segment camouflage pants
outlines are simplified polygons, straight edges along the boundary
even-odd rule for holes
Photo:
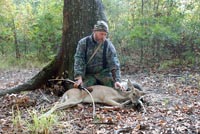
[[[97,74],[86,74],[85,79],[84,77],[84,82],[83,86],[86,87],[88,87],[94,85],[103,85],[111,87],[115,86],[114,85],[114,83],[112,78],[109,72],[107,71],[103,71]]]

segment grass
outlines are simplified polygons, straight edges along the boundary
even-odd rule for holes
[[[19,131],[23,130],[24,121],[23,121],[21,117],[21,113],[18,106],[16,107],[17,109],[17,111],[14,110],[14,105],[12,108],[12,120],[14,131]]]
[[[27,127],[30,132],[34,134],[40,134],[38,133],[47,134],[51,133],[52,129],[53,131],[53,126],[57,124],[58,117],[56,116],[58,115],[52,114],[50,116],[46,117],[39,118],[38,113],[37,115],[36,111],[32,111],[30,112],[29,110],[29,113],[31,117],[31,121],[26,121],[27,123]]]
[[[32,56],[26,57],[22,57],[19,59],[16,58],[12,56],[0,56],[0,69],[5,70],[9,69],[24,68],[41,68],[47,64],[47,62],[41,61],[38,60],[37,57]]]
[[[16,133],[20,132],[24,132],[22,131],[26,130],[26,132],[33,134],[48,134],[52,133],[53,129],[53,127],[57,125],[58,123],[58,116],[54,114],[49,115],[51,116],[39,118],[39,116],[35,110],[29,111],[28,109],[29,117],[26,117],[26,119],[22,119],[22,116],[20,111],[18,107],[17,108],[15,111],[13,107],[12,110],[12,122],[14,130]]]

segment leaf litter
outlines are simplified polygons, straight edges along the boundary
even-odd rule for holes
[[[192,72],[188,73],[183,72],[180,74],[160,73],[144,74],[144,73],[122,76],[140,84],[148,94],[143,98],[146,111],[145,115],[143,109],[137,110],[128,107],[122,109],[110,107],[111,108],[105,108],[106,106],[99,104],[96,105],[96,117],[92,120],[92,104],[78,104],[77,106],[57,112],[58,118],[58,122],[49,133],[93,134],[156,134],[160,133],[165,134],[169,134],[173,133],[178,134],[200,134],[200,74]],[[45,94],[43,89],[33,91],[25,92],[17,94],[6,95],[0,98],[0,133],[6,133],[10,134],[17,133],[22,133],[27,134],[31,132],[26,128],[26,124],[22,122],[18,122],[18,128],[13,127],[13,119],[16,111],[20,111],[20,115],[19,119],[24,120],[31,120],[31,118],[27,111],[36,110],[39,115],[51,108],[59,98],[53,94]],[[13,87],[25,82],[25,81],[33,76],[39,70],[20,70],[4,71],[0,70],[0,90],[7,88]]]

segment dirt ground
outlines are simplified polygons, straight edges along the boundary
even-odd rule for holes
[[[144,108],[142,108],[138,111],[131,108],[115,109],[113,108],[107,109],[101,104],[96,104],[96,117],[99,119],[93,119],[93,113],[92,115],[93,108],[91,104],[80,104],[76,107],[56,112],[57,122],[51,129],[49,127],[49,133],[55,134],[69,134],[67,133],[76,134],[200,134],[200,74],[192,72],[182,72],[180,73],[148,73],[150,74],[141,73],[130,75],[124,75],[123,79],[129,79],[140,84],[147,93],[144,97]],[[0,98],[0,133],[5,134],[28,134],[33,133],[27,127],[27,121],[30,123],[33,118],[30,116],[30,111],[40,115],[45,111],[51,108],[53,105],[59,98],[53,94],[46,94],[44,89],[36,89],[38,90],[16,94],[6,95]],[[36,74],[40,70],[34,69],[23,69],[19,70],[14,70],[6,71],[0,70],[0,90],[16,86],[23,83]]]

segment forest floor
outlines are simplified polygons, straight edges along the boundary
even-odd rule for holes
[[[51,127],[46,128],[46,131],[41,132],[41,126],[37,126],[37,123],[34,119],[34,115],[40,115],[46,110],[50,109],[59,98],[55,95],[45,93],[44,89],[39,89],[34,91],[30,91],[17,94],[6,95],[0,98],[0,134],[25,134],[36,133],[36,128],[39,133],[47,133],[58,134],[132,134],[200,134],[200,74],[198,73],[185,71],[180,73],[170,71],[163,73],[149,73],[151,74],[140,73],[132,75],[124,75],[123,78],[128,78],[140,84],[148,94],[144,96],[144,106],[146,114],[142,108],[138,111],[131,108],[115,109],[105,109],[102,104],[96,104],[96,112],[98,119],[93,119],[92,111],[93,109],[91,104],[81,104],[72,108],[67,109],[56,112],[57,122]],[[12,70],[6,71],[0,70],[0,90],[16,86],[23,83],[36,74],[40,70],[34,69],[23,69],[19,70]],[[35,130],[30,124],[32,124],[35,123]]]

